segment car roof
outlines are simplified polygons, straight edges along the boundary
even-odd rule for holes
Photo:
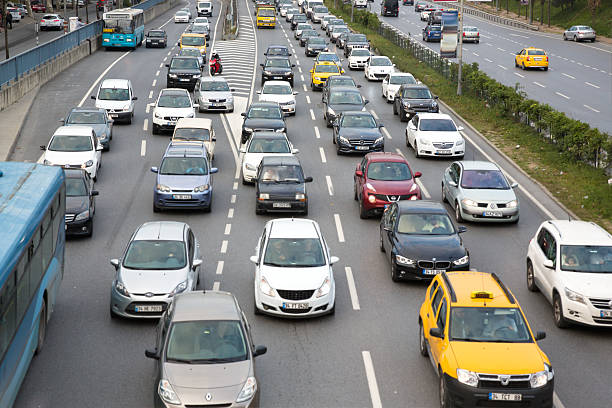
[[[165,33],[165,30],[159,29],[152,29],[147,32],[160,32]]]
[[[264,156],[262,159],[261,164],[265,166],[301,166],[301,165],[297,157],[293,156]]]
[[[207,157],[207,153],[206,148],[204,144],[199,142],[194,143],[190,143],[185,141],[174,141],[168,144],[164,157]]]
[[[134,235],[133,240],[166,240],[183,241],[183,232],[187,224],[182,222],[168,221],[153,221],[151,222],[146,222],[140,226]]]
[[[176,124],[175,129],[184,128],[195,128],[212,129],[212,120],[207,118],[180,118]]]
[[[101,108],[89,107],[73,107],[69,112],[69,114],[75,112],[96,112],[101,113],[105,112],[105,109]]]
[[[317,225],[315,221],[309,219],[297,218],[281,218],[270,221],[269,238],[319,238],[319,235]]]
[[[457,162],[462,166],[464,170],[499,170],[499,167],[495,164],[491,162],[487,161],[459,161],[461,162]]]
[[[257,102],[253,102],[249,107],[249,109],[253,107],[279,107],[280,109],[280,105],[276,102],[259,101]]]
[[[526,47],[525,50],[530,51],[541,51],[545,52],[545,50],[540,48],[532,47]]]
[[[438,113],[424,112],[422,112],[417,113],[417,114],[420,119],[448,119],[452,120],[452,118],[447,114]]]
[[[92,136],[93,128],[89,126],[82,126],[61,126],[57,128],[53,135],[54,136],[59,135],[82,136]]]
[[[290,60],[289,56],[285,55],[273,55],[271,56],[266,56],[266,62],[269,60],[285,60],[289,61]]]
[[[387,152],[373,152],[366,155],[369,161],[374,162],[403,162],[407,163],[406,158],[402,155],[397,153]]]
[[[239,312],[236,306],[236,301],[234,297],[231,293],[222,291],[192,291],[177,295],[174,299],[173,313],[172,318],[172,322],[206,320],[240,320]]]
[[[126,89],[128,88],[130,84],[130,80],[124,79],[104,79],[99,87],[104,88],[122,88]]]
[[[160,97],[162,94],[169,95],[188,95],[189,97],[189,91],[185,89],[177,88],[165,88],[160,91]],[[190,58],[194,58],[196,57],[192,57]]]
[[[576,220],[548,220],[544,224],[554,227],[549,229],[557,232],[561,239],[561,244],[588,245],[603,245],[605,246],[612,245],[612,235],[610,234],[600,226],[592,222]]]
[[[493,273],[474,271],[462,271],[460,272],[446,272],[446,274],[456,297],[456,301],[451,301],[453,306],[482,307],[485,305],[489,307],[514,307],[518,308],[518,304],[510,292],[506,293],[500,281],[496,280]],[[472,299],[472,293],[476,291],[486,291],[492,294],[493,299]],[[441,279],[448,291],[449,289],[443,278]],[[508,293],[513,301],[509,301]]]
[[[401,214],[412,213],[422,213],[443,214],[448,215],[445,206],[441,203],[436,201],[426,200],[402,200],[397,202],[399,211]]]
[[[284,132],[264,131],[258,131],[253,133],[251,137],[251,140],[258,139],[271,139],[288,140],[286,135]]]
[[[188,55],[177,55],[172,57],[172,60],[196,60],[196,61],[198,60],[197,57]]]

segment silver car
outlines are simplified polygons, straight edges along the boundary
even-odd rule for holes
[[[225,79],[218,77],[202,77],[196,84],[194,91],[194,96],[198,104],[199,102],[199,112],[203,112],[207,110],[213,111],[220,111],[233,112],[234,108],[234,99],[232,93],[235,89],[231,89]]]
[[[84,108],[73,108],[68,114],[66,118],[60,119],[60,122],[66,126],[82,126],[84,125],[92,127],[99,141],[102,145],[104,150],[107,151],[110,149],[110,142],[112,138],[112,129],[114,120],[110,119],[105,109],[99,108]]]
[[[183,292],[195,290],[199,280],[199,268],[202,263],[200,256],[199,244],[191,228],[183,222],[158,221],[142,224],[132,236],[121,259],[111,259],[110,263],[116,268],[116,275],[111,287],[110,306],[110,317],[118,316],[140,318],[159,318],[171,302],[175,295]]]
[[[444,172],[442,183],[442,200],[451,204],[454,209],[457,222],[469,221],[502,222],[516,223],[519,219],[519,202],[513,189],[519,186],[515,183],[510,184],[503,173],[495,163],[483,161],[455,161]]]
[[[580,41],[588,41],[595,42],[596,38],[596,33],[594,29],[589,26],[580,25],[582,26],[573,26],[568,29],[564,31],[563,38],[565,40],[572,40],[577,42]]]
[[[254,358],[267,352],[266,346],[253,346],[250,325],[232,293],[218,291],[200,291],[177,295],[158,323],[155,349],[144,351],[147,357],[159,360],[154,388],[155,408],[206,407],[228,407],[253,408],[259,406],[258,384],[256,380]]]

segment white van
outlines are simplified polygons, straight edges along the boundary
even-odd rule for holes
[[[212,17],[213,6],[212,1],[199,1],[197,4],[197,12],[198,16],[208,16]]]
[[[102,108],[106,110],[110,118],[116,121],[124,121],[130,124],[134,115],[134,101],[138,99],[134,94],[130,79],[107,79],[101,82],[96,95],[90,97],[95,100],[95,108]]]
[[[352,0],[353,2],[353,7],[358,8],[366,8],[368,0]]]

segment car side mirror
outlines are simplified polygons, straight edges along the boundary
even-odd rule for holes
[[[267,347],[262,345],[257,345],[259,346],[256,346],[254,351],[253,352],[253,356],[256,357],[267,353]]]
[[[202,265],[203,262],[202,259],[195,259],[192,264],[192,267],[194,271],[197,267],[198,267]]]
[[[458,126],[457,129],[459,131],[463,131],[464,129],[464,127],[462,126]]]
[[[288,53],[288,56],[292,56],[292,53]]]
[[[137,96],[133,96],[132,99],[132,100],[136,100],[139,98]]]
[[[213,174],[218,173],[218,168],[214,167],[213,166],[210,170],[210,173]]]
[[[44,145],[40,145],[40,149],[44,151],[46,150],[46,146]]]
[[[241,116],[246,117],[246,112],[242,112],[244,113],[241,113]]]
[[[262,92],[263,91],[260,90],[256,91],[256,95],[257,93],[258,95],[262,93]]]
[[[540,331],[539,330],[536,334],[535,339],[537,341],[542,340],[546,338],[546,332]]]
[[[95,95],[91,95],[91,99],[95,100],[96,98],[96,96]]]
[[[391,232],[393,231],[391,226],[387,226],[389,225],[385,226],[384,225],[383,230],[387,232]]]
[[[308,183],[313,181],[313,177],[311,176],[307,177],[304,180],[305,183]]]
[[[435,94],[434,99],[438,99],[440,98],[436,95]]]
[[[262,63],[259,64],[261,65],[259,66],[264,67],[264,64]]]
[[[250,257],[249,260],[253,263],[257,265],[259,264],[259,258],[256,256],[254,255]]]
[[[158,173],[159,170],[158,167],[151,167],[151,172],[156,173]]]
[[[416,127],[411,121],[408,125],[408,127],[412,130],[416,130]]]
[[[110,260],[111,265],[115,267],[117,269],[119,266],[119,259],[118,259],[115,258]]]
[[[357,88],[361,88],[362,86],[359,84],[356,85]]]
[[[241,147],[240,149],[240,153],[245,153],[247,152],[246,147]]]
[[[96,151],[101,151],[103,150],[103,146],[99,144],[99,145],[96,146]]]
[[[460,233],[463,233],[467,231],[467,227],[463,226],[459,226],[457,230],[459,234]]]
[[[199,104],[195,103],[197,104],[193,104],[193,108],[195,109],[199,108]]]
[[[511,188],[516,188],[520,185],[516,182],[515,182],[511,184]]]
[[[308,72],[313,73],[313,69],[312,69]]]
[[[418,178],[422,177],[422,173],[418,171],[414,173],[414,178]]]
[[[297,154],[299,153],[299,149],[295,148],[292,148],[291,151],[292,154]]]
[[[99,191],[96,190],[92,190],[91,192],[91,196],[97,196],[99,195]]]
[[[369,100],[367,99],[364,100],[364,105],[367,105],[369,102]]]
[[[113,124],[114,122],[114,120],[113,119],[109,119],[108,122],[108,124]]]
[[[385,127],[385,125],[383,123],[379,122],[378,125],[379,128]]]
[[[457,183],[454,181],[450,180],[449,182],[448,180],[448,184],[453,187],[457,187]]]
[[[550,269],[554,269],[554,263],[552,260],[548,259],[547,259],[543,261],[543,266]]]
[[[296,91],[295,92],[294,90],[293,95],[297,95],[300,93]]]
[[[57,121],[63,124],[64,122],[65,124],[65,119],[63,118],[61,118]]]
[[[433,337],[439,338],[442,339],[444,338],[443,334],[440,329],[436,327],[437,328],[431,328],[429,334]]]
[[[332,265],[338,262],[339,262],[339,258],[336,256],[331,256],[330,259],[330,265]]]
[[[145,352],[145,356],[152,359],[159,360],[160,358],[160,356],[156,348],[152,350],[150,349],[146,349]]]
[[[363,177],[363,173],[362,170],[356,170],[355,172],[355,176],[358,177]]]
[[[171,66],[169,64],[165,64],[166,68],[167,67]]]

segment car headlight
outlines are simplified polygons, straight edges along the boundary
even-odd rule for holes
[[[170,187],[158,183],[156,187],[158,191],[165,193],[170,193],[171,191]]]
[[[474,372],[462,369],[457,369],[457,377],[458,381],[469,386],[476,387],[478,384],[478,377],[476,373]]]
[[[409,108],[411,107],[410,103],[404,102],[403,105],[405,108]]]
[[[303,193],[296,193],[295,199],[298,200],[305,200],[306,198],[305,194]]]
[[[414,266],[415,264],[415,260],[396,254],[395,257],[395,259],[398,264]]]
[[[203,185],[202,185],[195,187],[193,191],[196,192],[205,192],[209,189],[209,185],[207,184]]]
[[[518,206],[518,202],[517,200],[513,200],[511,201],[507,203],[506,202],[506,207],[509,208],[516,208]]]
[[[87,168],[93,166],[93,164],[94,164],[92,160],[88,160],[88,161],[84,163],[81,167],[82,168]]]
[[[102,140],[107,138],[107,135],[108,134],[104,133],[97,138],[100,140]]]
[[[158,393],[161,399],[165,402],[175,405],[180,405],[181,401],[180,400],[174,391],[169,381],[162,378],[159,383],[158,389]]]
[[[331,282],[329,278],[330,277],[326,277],[322,284],[318,289],[316,293],[317,298],[325,296],[329,294],[331,289]]]
[[[248,127],[244,127],[243,129],[245,132],[252,133],[253,131],[253,129]]]
[[[475,207],[479,204],[475,201],[470,199],[464,199],[463,198],[462,203],[467,206]]]
[[[267,193],[260,193],[259,195],[259,199],[262,200],[268,200],[269,198],[269,194]]]
[[[167,75],[171,78],[177,78],[177,75],[175,74],[169,74]]]
[[[191,118],[195,116],[195,113],[193,112],[189,113],[184,117],[188,118]]]
[[[281,128],[275,129],[275,132],[281,133],[285,132],[285,128],[283,127]]]
[[[565,294],[568,299],[576,302],[581,303],[586,305],[587,304],[585,298],[580,294],[567,288],[565,288]]]
[[[240,403],[248,400],[254,396],[257,390],[257,383],[255,377],[249,377],[245,383],[241,391],[236,399],[236,402]]]
[[[464,141],[462,138],[460,141],[459,139],[456,143],[455,142],[456,146],[460,146],[464,145]]]
[[[176,295],[177,294],[184,292],[187,288],[187,281],[183,281],[177,285],[169,295],[169,297],[172,297]]]
[[[90,217],[90,213],[89,210],[87,210],[80,213],[75,217],[75,221],[79,221],[88,219]]]
[[[201,74],[195,74],[194,73],[193,78],[200,78],[201,76]]]
[[[252,171],[256,171],[256,167],[254,165],[247,163],[246,162],[245,167],[246,169]]]
[[[432,102],[431,106],[433,107],[437,107],[438,103],[437,105],[437,102],[433,101],[435,102]]]
[[[420,138],[419,141],[420,144],[425,145],[431,145],[431,141],[427,139],[423,138]]]
[[[375,144],[379,144],[379,143],[383,142],[384,138],[385,137],[380,136],[382,137],[377,138],[374,143]]]
[[[274,289],[270,286],[264,276],[260,280],[259,285],[260,291],[264,294],[271,297],[275,297]]]
[[[116,280],[115,285],[115,289],[121,294],[127,297],[131,296],[130,295],[127,289],[124,284],[120,280]]]
[[[461,265],[467,264],[469,261],[469,255],[466,255],[463,257],[453,261],[453,264],[458,266]]]
[[[350,144],[349,140],[346,137],[342,136],[338,136],[338,140],[343,143],[348,144]]]
[[[376,199],[375,195],[369,194],[368,195],[368,201],[371,203],[375,203]]]
[[[48,165],[52,165],[52,162],[46,159],[44,159],[43,164]]]
[[[291,72],[287,71],[289,72],[284,72],[283,74],[284,76],[288,76],[292,74],[292,72]]]
[[[266,75],[272,75],[272,72],[267,70],[265,70],[262,72]]]

